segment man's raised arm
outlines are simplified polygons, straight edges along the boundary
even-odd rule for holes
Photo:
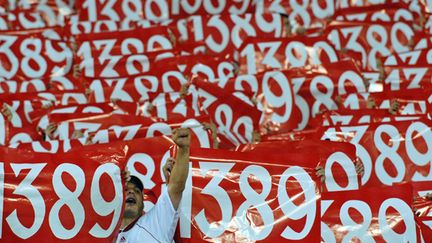
[[[176,211],[179,205],[188,175],[189,167],[189,157],[190,137],[190,133],[189,129],[185,128],[179,128],[173,132],[173,139],[178,147],[176,161],[170,175],[168,186],[168,193],[174,208]]]

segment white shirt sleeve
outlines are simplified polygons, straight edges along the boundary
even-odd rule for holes
[[[166,188],[163,188],[161,195],[158,200],[155,206],[138,220],[137,224],[142,224],[147,226],[149,231],[158,238],[161,242],[172,242],[176,229],[179,216],[177,211],[174,208]]]

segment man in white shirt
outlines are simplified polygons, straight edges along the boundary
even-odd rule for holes
[[[116,243],[155,242],[170,243],[173,239],[178,219],[178,209],[188,174],[189,166],[189,156],[190,134],[189,129],[180,128],[173,132],[173,139],[178,148],[177,155],[174,166],[170,171],[169,181],[167,186],[167,190],[163,190],[155,206],[147,213],[143,214],[144,205],[143,200],[143,184],[137,177],[131,176],[129,181],[126,186],[126,197],[125,208],[120,230]]]

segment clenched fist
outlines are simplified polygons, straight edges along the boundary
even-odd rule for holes
[[[191,135],[190,134],[190,130],[187,128],[178,128],[173,131],[173,140],[179,148],[184,149],[185,149],[189,148],[190,144],[190,139]]]

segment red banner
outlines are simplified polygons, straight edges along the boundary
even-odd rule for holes
[[[43,37],[35,37],[23,35],[1,35],[2,45],[1,44],[2,51],[0,71],[0,76],[8,78],[12,78],[16,76],[20,76],[28,78],[36,78],[54,76],[62,76],[67,74],[72,70],[73,53],[67,42],[50,40]]]
[[[0,158],[0,223],[0,239],[4,242],[39,241],[43,239],[51,242],[65,240],[72,242],[106,242],[115,235],[122,215],[123,195],[121,172],[124,168],[125,163],[124,158],[126,152],[121,149],[108,149],[104,151],[83,150],[79,153],[67,153],[45,154],[1,148]]]
[[[414,216],[411,209],[412,199],[412,188],[408,183],[401,185],[394,185],[390,187],[380,187],[364,189],[355,191],[323,193],[321,206],[322,210],[322,218],[321,231],[322,239],[327,242],[419,242]]]
[[[365,172],[362,178],[362,185],[369,186],[391,185],[402,182],[420,182],[432,180],[432,165],[428,156],[432,152],[431,148],[432,134],[430,128],[430,122],[426,120],[420,120],[418,121],[412,121],[388,123],[378,123],[365,125],[332,127],[323,128],[315,134],[323,139],[330,139],[334,141],[343,141],[352,143],[356,146],[358,156],[363,163]]]
[[[211,241],[269,241],[273,240],[286,242],[295,241],[302,241],[315,242],[319,241],[319,197],[318,188],[314,179],[314,169],[288,165],[289,160],[280,158],[276,156],[260,156],[254,152],[250,154],[217,150],[196,150],[191,152],[192,171],[182,200],[180,220],[180,242]]]

